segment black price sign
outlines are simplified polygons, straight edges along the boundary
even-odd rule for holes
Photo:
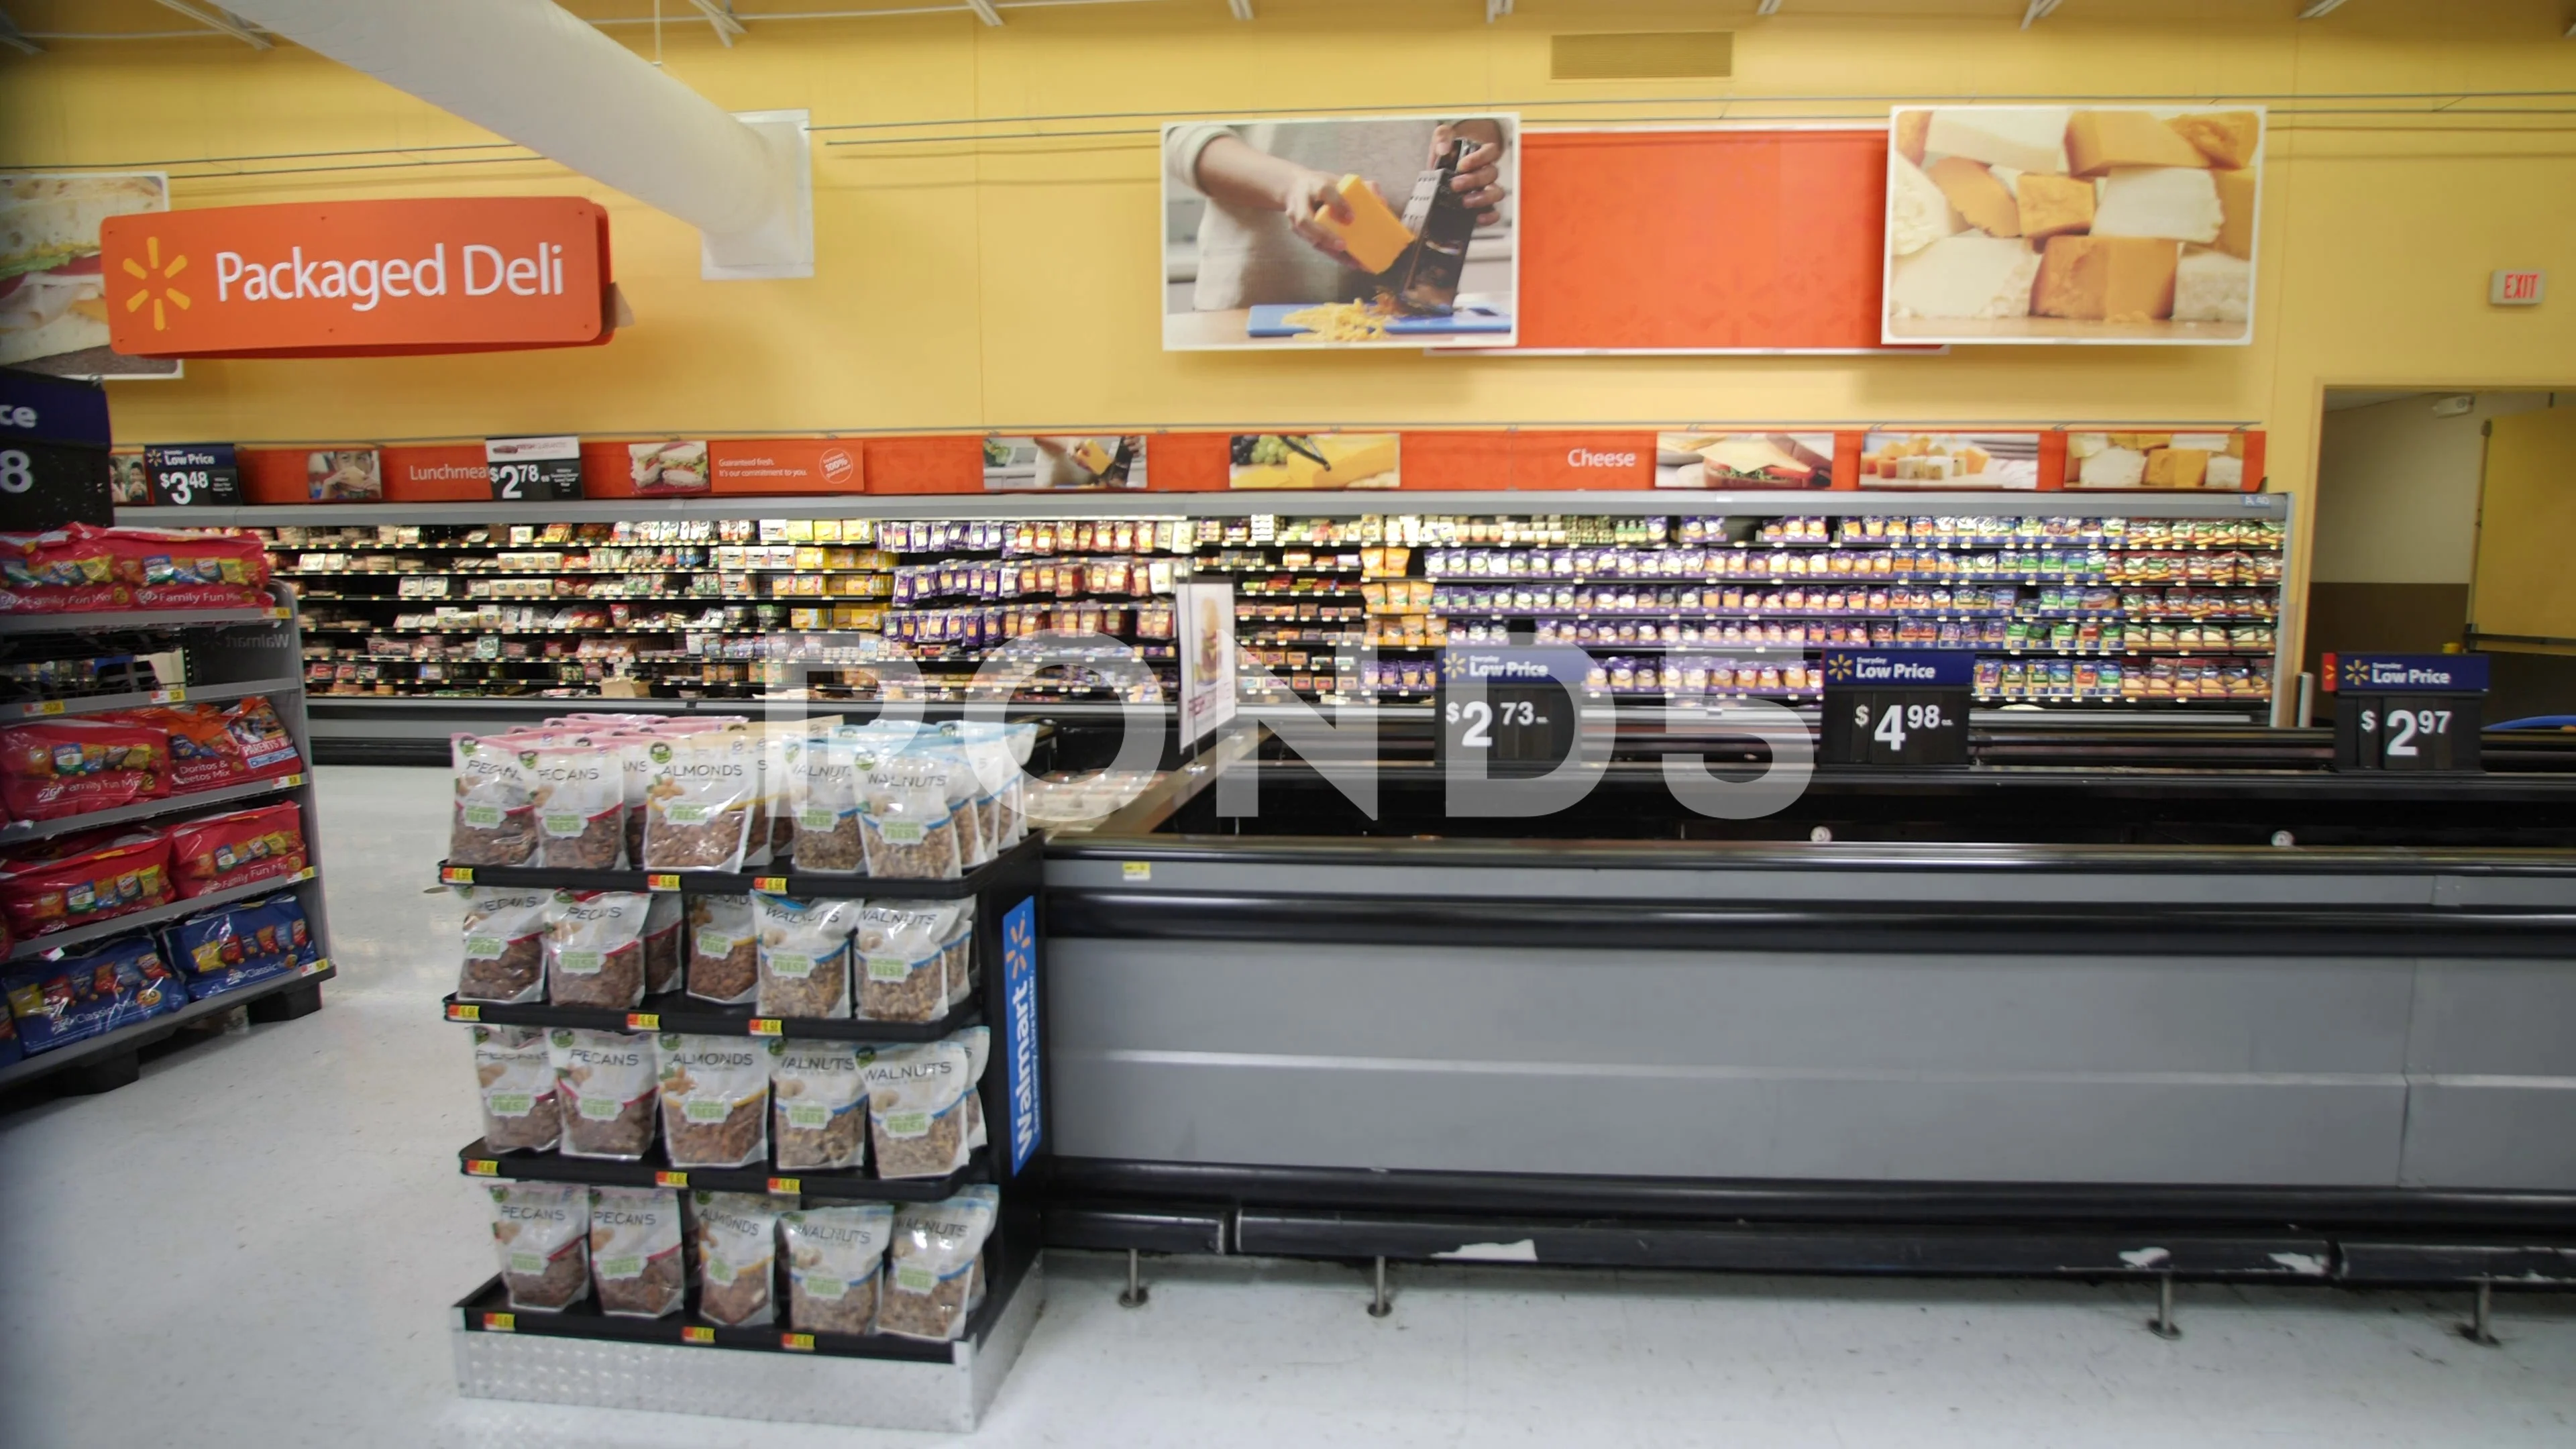
[[[233,444],[201,444],[146,447],[145,466],[152,505],[168,507],[230,506],[241,502],[236,452]]]
[[[1451,648],[1444,653],[1435,701],[1435,758],[1444,768],[1453,758],[1481,757],[1488,778],[1531,777],[1550,774],[1574,754],[1580,729],[1579,689],[1590,658],[1579,650],[1551,648]]]
[[[2323,686],[2335,694],[2335,763],[2338,770],[2455,772],[2482,770],[2480,747],[2484,693],[2488,684],[2488,660],[2483,655],[2377,655],[2327,654],[2322,659]]]
[[[76,521],[104,527],[113,524],[114,512],[109,487],[109,454],[103,449],[10,439],[0,435],[0,527],[15,532],[38,532]]]
[[[497,501],[549,501],[580,498],[582,478],[578,437],[572,436],[486,439],[486,451],[492,498]]]
[[[1828,764],[1912,767],[1958,766],[1968,763],[1968,722],[1975,655],[1951,651],[1895,651],[1880,653],[1837,650],[1824,655],[1825,689],[1822,717],[1821,760]]]

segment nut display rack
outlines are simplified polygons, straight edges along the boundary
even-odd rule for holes
[[[321,871],[322,841],[311,772],[312,745],[299,668],[300,642],[294,590],[272,583],[269,607],[0,615],[0,643],[20,658],[71,659],[177,654],[184,677],[154,680],[144,687],[84,692],[54,689],[0,703],[0,726],[163,704],[226,702],[257,695],[267,697],[306,766],[290,774],[41,821],[10,821],[0,828],[0,849],[125,824],[155,824],[290,799],[300,808],[308,865],[300,873],[204,894],[15,942],[5,958],[10,967],[133,932],[157,929],[211,907],[290,891],[300,899],[314,941],[315,958],[307,967],[0,1065],[0,1092],[49,1077],[75,1091],[102,1091],[136,1080],[140,1050],[200,1021],[245,1006],[253,1022],[285,1021],[320,1009],[322,982],[335,975]]]
[[[466,1178],[757,1192],[802,1204],[939,1201],[979,1181],[1000,1187],[1001,1209],[985,1250],[987,1296],[954,1342],[935,1343],[889,1336],[794,1332],[787,1323],[741,1328],[709,1324],[684,1311],[658,1319],[607,1316],[584,1304],[559,1313],[512,1311],[497,1275],[453,1306],[452,1337],[460,1392],[469,1396],[890,1428],[972,1430],[1030,1333],[1044,1296],[1036,1189],[1051,1160],[1044,1108],[1044,978],[1038,913],[1045,841],[1038,834],[957,880],[877,880],[864,876],[441,867],[441,882],[730,894],[748,890],[843,897],[973,898],[977,992],[941,1022],[912,1024],[763,1016],[675,996],[648,999],[633,1012],[541,1004],[443,1003],[448,1021],[647,1032],[664,1031],[899,1043],[934,1039],[979,1022],[993,1029],[993,1047],[979,1091],[990,1143],[947,1178],[882,1179],[865,1170],[791,1172],[758,1163],[735,1169],[673,1168],[656,1153],[641,1163],[574,1158],[550,1152],[492,1151],[479,1139],[457,1153]]]

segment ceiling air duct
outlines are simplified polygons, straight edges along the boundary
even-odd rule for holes
[[[711,279],[811,276],[813,267],[810,164],[803,111],[728,113],[548,0],[237,0],[227,8],[282,36],[396,87],[689,223],[702,232],[702,274]]]

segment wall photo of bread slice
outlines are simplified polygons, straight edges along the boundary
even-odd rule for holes
[[[2245,345],[2251,340],[2265,119],[2264,109],[2125,106],[1946,106],[1896,109],[1891,121],[1883,339],[1889,343],[2192,345]]]
[[[168,210],[167,177],[157,173],[37,174],[0,177],[0,365],[65,377],[178,377],[182,368],[177,360],[124,357],[110,349],[107,313],[115,280],[103,275],[99,224],[107,217]]]

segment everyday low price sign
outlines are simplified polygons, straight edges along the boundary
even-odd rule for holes
[[[1832,764],[1911,767],[1962,765],[1968,762],[1968,721],[1976,655],[1964,651],[1904,650],[1877,652],[1830,650],[1823,657],[1825,687],[1821,718],[1822,758]]]
[[[582,476],[579,437],[570,435],[486,439],[485,450],[493,499],[506,501],[551,500],[580,498]]]
[[[233,505],[241,501],[236,447],[231,443],[166,445],[145,448],[145,467],[151,502],[154,506],[177,507]]]
[[[205,357],[376,355],[580,346],[606,342],[612,328],[606,211],[575,197],[485,198],[350,201],[194,209],[106,218],[100,230],[111,346],[128,357]]]

